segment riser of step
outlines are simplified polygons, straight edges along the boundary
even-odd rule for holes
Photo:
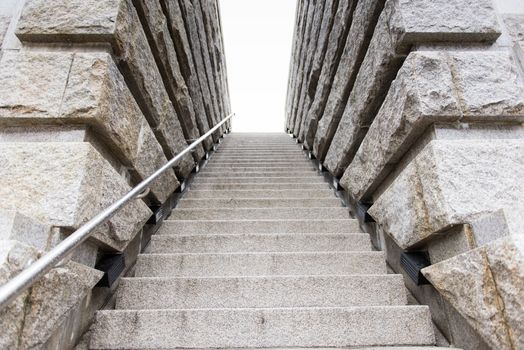
[[[120,283],[117,296],[116,309],[150,310],[155,309],[196,309],[219,308],[276,308],[299,307],[333,307],[406,305],[407,301],[402,275],[356,275],[352,276],[304,276],[258,277],[202,278],[124,278]]]
[[[230,161],[211,161],[207,164],[205,168],[210,167],[253,167],[257,168],[274,167],[287,167],[285,168],[293,167],[291,168],[300,167],[305,167],[312,166],[312,163],[306,160],[302,161],[285,162],[281,161],[267,161],[263,162],[251,161],[246,162]]]
[[[350,219],[348,209],[343,207],[337,208],[323,208],[318,208],[246,208],[224,209],[215,208],[195,209],[175,209],[168,220],[219,220],[223,219],[234,220],[308,220]]]
[[[185,277],[246,276],[276,276],[299,275],[340,275],[363,274],[386,274],[385,258],[383,252],[337,252],[333,253],[305,252],[295,253],[235,253],[213,254],[145,254],[139,255],[136,265],[136,277]]]
[[[226,184],[215,183],[201,184],[191,184],[190,187],[191,190],[221,190],[225,191],[232,190],[301,190],[305,191],[316,190],[322,190],[329,189],[329,184],[325,182],[323,183],[312,184],[310,183],[289,183],[267,184],[240,184],[236,183]]]
[[[282,171],[255,171],[233,172],[211,171],[207,171],[200,172],[199,177],[201,179],[214,179],[219,180],[223,178],[242,178],[263,177],[267,178],[272,177],[307,177],[316,176],[322,179],[324,179],[313,170],[301,171],[294,171],[290,172]]]
[[[200,172],[202,173],[214,171],[212,172],[242,172],[257,171],[261,172],[278,171],[282,172],[283,171],[316,171],[316,169],[312,166],[285,167],[280,166],[268,167],[259,167],[255,165],[248,167],[241,167],[231,166],[227,167],[223,166],[208,165]]]
[[[183,199],[178,202],[177,209],[204,208],[217,209],[240,208],[320,208],[333,208],[342,207],[341,201],[337,198],[312,198],[304,199],[290,198],[282,199],[278,198],[274,199],[230,199]]]
[[[319,347],[371,346],[375,344],[392,345],[433,345],[435,340],[428,308],[424,306],[397,306],[387,307],[376,307],[265,309],[214,309],[192,310],[138,310],[101,311],[97,313],[96,324],[90,343],[91,349],[164,349],[187,348]]]
[[[270,151],[254,151],[234,150],[218,149],[213,155],[235,156],[243,155],[254,156],[298,156],[302,157],[306,153],[298,148],[284,148],[286,149],[281,149]]]
[[[210,162],[216,163],[229,162],[261,162],[265,163],[274,162],[286,162],[290,161],[297,162],[304,161],[306,164],[308,161],[305,156],[303,157],[298,157],[294,156],[290,157],[238,157],[233,157],[213,156]]]
[[[320,198],[328,198],[330,199],[335,198],[333,194],[333,190],[328,189],[320,190],[216,190],[212,191],[194,190],[192,189],[186,193],[184,197],[186,199],[218,199],[223,198],[227,199],[236,198],[240,198],[244,199],[251,198],[255,199],[258,198],[293,198],[297,199]]]
[[[276,183],[291,183],[295,182],[302,183],[326,183],[325,178],[318,176],[306,176],[296,177],[290,176],[292,177],[225,177],[215,178],[197,177],[193,183],[199,184],[212,183]]]
[[[153,235],[146,253],[161,254],[184,253],[216,253],[239,252],[324,252],[347,251],[371,251],[371,245],[369,235],[365,234],[245,234],[173,235]]]
[[[306,159],[306,154],[298,155],[263,155],[265,154],[259,155],[230,155],[214,154],[212,158],[214,160],[225,160],[230,159],[234,160],[238,159],[257,160],[265,160],[269,162],[274,160],[285,161],[293,160],[297,161],[299,160]]]
[[[210,165],[225,165],[223,164],[242,166],[240,164],[257,165],[272,166],[276,165],[285,166],[292,166],[299,165],[306,166],[310,166],[313,164],[305,158],[303,159],[298,158],[290,160],[272,159],[249,159],[244,158],[236,159],[219,159],[213,158],[207,163]]]
[[[287,219],[281,220],[219,220],[179,220],[173,221],[169,220],[165,221],[156,234],[159,235],[216,234],[292,234],[309,233],[313,234],[332,233],[353,233],[360,232],[359,224],[357,220],[347,218],[335,220],[305,220],[301,218],[294,220]]]

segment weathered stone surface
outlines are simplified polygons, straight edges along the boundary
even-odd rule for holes
[[[471,325],[478,331],[481,336],[497,349],[510,349],[508,336],[503,317],[499,311],[497,303],[497,291],[486,260],[485,252],[481,250],[474,250],[424,269],[424,274],[444,298],[448,300]]]
[[[306,98],[310,76],[314,59],[317,53],[321,53],[324,49],[322,43],[319,39],[321,34],[322,25],[325,17],[329,16],[329,13],[325,12],[326,1],[316,1],[310,31],[310,36],[307,50],[305,56],[303,75],[301,76],[301,80],[299,88],[299,93],[296,108],[296,116],[294,128],[294,133],[301,142],[300,131],[302,124],[304,110],[304,106]]]
[[[424,269],[423,273],[437,289],[466,319],[493,348],[500,349],[515,349],[522,348],[524,331],[522,316],[524,293],[524,241],[522,235],[518,235],[497,240],[483,247],[470,251]]]
[[[0,64],[0,125],[6,126],[45,123],[78,125],[83,123],[92,126],[123,164],[132,168],[138,180],[146,178],[168,161],[149,126],[110,56],[104,53],[85,53],[81,54],[61,53],[27,53],[6,53]],[[178,185],[174,173],[165,173],[152,188],[152,192],[160,202],[164,202]]]
[[[524,85],[519,77],[518,68],[508,51],[438,52],[426,51],[412,53],[405,62],[367,134],[360,127],[360,120],[351,121],[351,131],[346,136],[348,144],[353,144],[352,148],[357,147],[364,134],[366,135],[356,154],[341,180],[341,185],[348,190],[352,198],[358,201],[369,197],[407,150],[421,135],[430,123],[437,122],[474,121],[501,121],[524,120]]]
[[[185,0],[180,1],[180,8],[183,19],[184,17],[189,42],[192,50],[195,69],[197,75],[204,104],[210,128],[217,123],[219,117],[211,96],[211,91],[206,70],[206,63],[204,55],[204,49],[200,37],[200,29],[197,22],[197,16],[195,8],[191,1]]]
[[[21,271],[38,257],[38,251],[35,249],[15,241],[9,241],[2,240],[0,243],[0,285],[2,285]],[[26,299],[29,293],[26,292],[20,296],[4,310],[0,311],[0,327],[2,331],[0,334],[0,347],[3,349],[14,349],[19,348],[20,341],[19,337],[23,330],[23,325]]]
[[[164,86],[157,65],[151,63],[155,61],[142,28],[136,11],[129,0],[110,0],[96,1],[92,4],[82,0],[65,1],[61,0],[29,0],[25,6],[17,28],[17,36],[24,42],[91,42],[111,44],[113,49],[124,69],[129,71],[126,78],[131,89],[146,118],[152,127],[168,158],[179,153],[187,146],[178,118]],[[185,178],[192,170],[194,163],[192,157],[188,155],[176,167],[177,174]]]
[[[164,79],[164,83],[173,103],[186,138],[194,140],[200,138],[200,133],[197,125],[195,113],[192,100],[189,93],[185,80],[180,71],[178,60],[173,42],[168,29],[167,20],[163,13],[159,0],[139,0],[135,2],[140,16],[144,23],[145,32],[149,39],[154,55],[159,63],[159,69]],[[204,155],[203,147],[199,145],[193,154],[198,162]]]
[[[86,295],[102,276],[103,272],[69,261],[66,265],[54,269],[33,286],[30,291],[25,293],[6,309],[0,313],[0,324],[3,331],[0,335],[0,346],[5,349],[18,349],[41,348],[59,325],[68,311]],[[1,241],[0,248],[0,284],[5,283],[21,271],[30,263],[37,259],[40,253],[35,249],[15,241]]]
[[[327,104],[330,110],[340,109],[341,114],[357,73],[366,51],[376,23],[384,4],[384,0],[364,0],[357,3],[352,21],[348,22],[351,2],[345,1],[339,2],[339,6],[330,36],[329,43],[321,73],[316,89],[314,98],[307,115],[304,127],[304,142],[309,149],[313,149],[315,136],[318,124],[324,113]],[[344,37],[348,26],[350,26],[348,36]],[[329,114],[336,114],[334,111]]]
[[[208,68],[212,78],[210,82],[214,89],[215,95],[213,96],[216,100],[221,120],[225,115],[224,105],[222,97],[223,95],[222,87],[220,82],[221,78],[219,70],[219,64],[218,59],[220,54],[218,50],[219,44],[217,39],[218,37],[217,32],[220,28],[212,19],[217,15],[213,11],[213,7],[214,1],[204,0],[198,0],[200,7],[200,16],[201,22],[205,30],[207,42],[206,41],[210,63],[211,64]]]
[[[0,195],[3,199],[0,206],[5,209],[16,210],[45,224],[70,229],[77,228],[126,193],[130,188],[119,175],[99,154],[92,146],[86,143],[32,143],[0,143],[0,161],[3,165],[0,169]],[[117,250],[122,250],[152,213],[142,201],[137,200],[129,204],[106,224],[101,226],[95,231],[93,238]]]
[[[347,103],[343,101],[338,102],[339,96],[329,97],[332,102],[328,101],[324,114],[319,123],[314,143],[314,152],[318,160],[324,160],[324,166],[337,177],[341,176],[348,162],[346,154],[351,153],[350,146],[346,139],[351,136],[351,119],[362,120],[362,126],[371,120],[378,109],[390,83],[394,78],[406,55],[397,52],[388,27],[388,20],[393,10],[387,5],[380,18],[366,55],[358,73]],[[345,105],[345,109],[341,115],[340,110]],[[337,90],[332,90],[335,95]]]
[[[489,266],[500,297],[504,306],[505,317],[513,345],[517,349],[524,348],[524,316],[522,310],[524,310],[524,236],[520,235],[516,235],[490,244],[486,249]]]
[[[11,18],[11,16],[0,13],[0,48],[1,50],[2,43],[8,28]]]
[[[519,232],[524,224],[524,219],[521,214],[524,204],[524,185],[515,179],[524,177],[524,140],[435,140],[430,143],[400,174],[374,204],[369,212],[388,234],[392,236],[401,248],[406,249],[453,225],[467,223],[481,215],[501,209],[505,210],[510,233]]]
[[[308,5],[308,0],[303,0],[301,1],[297,1],[297,6],[295,24],[295,30],[293,40],[292,54],[290,66],[287,95],[286,100],[286,111],[285,120],[286,130],[292,129],[291,124],[292,103],[294,98],[296,80],[302,44],[303,44],[303,31]]]
[[[166,14],[171,35],[172,35],[178,59],[179,67],[188,87],[193,103],[197,120],[201,134],[207,132],[212,124],[211,116],[207,114],[204,102],[203,94],[201,89],[193,55],[186,30],[183,16],[178,1],[161,0],[161,4],[166,10]],[[211,150],[214,139],[210,138],[203,142],[205,150]]]
[[[15,240],[37,248],[44,251],[48,246],[51,232],[50,227],[43,224],[25,215],[13,210],[0,210],[0,241]]]
[[[305,88],[304,95],[304,102],[300,113],[302,119],[299,131],[299,139],[307,146],[313,142],[306,143],[307,128],[310,129],[309,111],[316,95],[319,81],[323,76],[324,66],[326,66],[324,76],[333,70],[329,67],[337,66],[339,61],[342,50],[342,43],[345,35],[347,35],[347,29],[352,20],[352,12],[357,1],[342,2],[337,4],[335,1],[326,1],[322,22],[317,43],[317,47]],[[309,137],[311,140],[314,135]]]
[[[213,74],[213,59],[212,61],[209,45],[209,37],[210,33],[206,30],[206,23],[203,15],[202,4],[202,0],[193,0],[194,5],[193,5],[196,23],[198,28],[198,37],[201,43],[203,61],[208,84],[210,91],[211,104],[215,113],[215,124],[218,124],[224,116],[219,103],[219,93],[215,84],[215,78]],[[225,132],[225,125],[220,129],[222,133]]]
[[[319,124],[315,138],[314,150],[318,159],[325,160],[325,166],[336,176],[340,176],[349,164],[356,151],[355,144],[348,142],[354,124],[350,120],[359,120],[359,127],[366,127],[370,125],[384,99],[390,84],[397,72],[403,60],[413,44],[428,42],[451,42],[494,41],[500,34],[493,5],[490,0],[476,1],[448,1],[440,0],[429,3],[425,1],[389,0],[386,4],[351,92],[343,114],[339,112],[332,114],[327,107]],[[479,17],[469,15],[478,12]],[[442,11],[443,7],[450,11]]]
[[[310,0],[307,4],[305,11],[302,32],[303,30],[302,39],[302,44],[297,59],[297,69],[295,75],[295,81],[293,89],[289,120],[290,130],[295,136],[296,134],[295,126],[296,122],[298,105],[299,102],[302,84],[302,80],[305,75],[304,69],[305,63],[308,53],[311,37],[311,29],[313,21],[316,1]]]

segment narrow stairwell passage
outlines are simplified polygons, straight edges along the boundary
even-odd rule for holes
[[[301,347],[352,347],[394,345],[432,346],[436,340],[427,306],[408,305],[402,276],[387,274],[385,258],[382,252],[373,251],[367,234],[360,233],[357,222],[349,218],[348,211],[292,139],[284,134],[231,134],[195,180],[169,219],[152,239],[147,253],[139,256],[134,277],[123,279],[117,293],[116,310],[98,311],[91,341],[91,349],[254,348]]]

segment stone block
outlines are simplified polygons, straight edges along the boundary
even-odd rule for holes
[[[51,228],[21,213],[14,210],[0,210],[0,241],[15,240],[34,247],[41,250],[47,250],[51,232]]]
[[[163,13],[159,0],[140,0],[135,2],[139,15],[143,19],[146,35],[149,39],[153,53],[159,63],[159,69],[162,74],[167,91],[173,103],[186,138],[187,139],[197,140],[200,136],[200,132],[195,113],[192,100],[184,78],[181,73],[176,51],[168,29],[167,20]],[[201,144],[195,148],[194,156],[197,161],[203,158],[205,152]]]
[[[341,184],[355,201],[368,200],[375,190],[413,144],[432,123],[471,122],[495,122],[500,123],[524,120],[524,85],[519,75],[518,66],[508,51],[469,51],[465,52],[423,51],[411,53],[404,63],[391,87],[383,104],[368,131],[362,127],[363,120],[356,114],[352,114],[352,120],[345,124],[347,133],[343,142],[353,150],[359,147],[351,163],[342,177]]]
[[[524,140],[502,140],[434,140],[407,166],[370,208],[369,212],[388,234],[392,236],[402,249],[407,249],[430,238],[438,233],[455,225],[466,224],[485,214],[504,209],[510,233],[518,232],[524,225],[521,213],[524,206],[524,186],[520,180],[524,175]]]
[[[7,349],[19,349],[42,348],[59,326],[71,308],[86,296],[102,276],[102,272],[74,262],[69,262],[64,265],[53,269],[39,281],[29,290],[16,299],[10,306],[0,312],[0,324],[3,331],[0,335],[0,347]],[[38,258],[41,253],[35,249],[15,241],[1,241],[0,248],[0,284],[3,284],[23,270],[26,266]]]
[[[6,33],[9,26],[10,20],[11,20],[11,16],[0,13],[0,48],[1,50],[2,43]]]
[[[465,253],[423,269],[423,273],[434,286],[492,347],[498,349],[518,349],[524,346],[524,331],[522,315],[524,295],[524,242],[522,234],[497,240],[487,245]]]
[[[200,86],[200,94],[202,94],[204,106],[210,127],[214,126],[219,121],[219,117],[215,108],[217,106],[213,103],[212,92],[208,79],[206,68],[210,63],[205,60],[203,42],[199,39],[202,34],[202,28],[198,26],[197,13],[195,6],[191,1],[184,0],[179,2],[181,15],[184,20],[186,31],[194,62],[196,76]],[[213,137],[217,139],[218,133]]]
[[[287,130],[292,130],[292,111],[296,82],[298,77],[297,72],[300,61],[300,56],[304,40],[303,39],[304,29],[308,6],[308,0],[298,1],[297,2],[295,29],[293,40],[292,54],[289,75],[288,86],[285,109],[285,125]]]
[[[100,155],[89,143],[33,143],[0,143],[0,161],[3,165],[0,169],[0,195],[3,199],[0,206],[5,209],[16,210],[45,224],[68,229],[76,229],[128,192],[130,188],[113,168]],[[116,250],[123,250],[152,213],[142,201],[137,200],[130,203],[104,225],[94,231],[93,239],[99,243]]]
[[[329,29],[321,28],[325,17],[330,17],[329,13],[324,13],[326,5],[329,5],[327,1],[316,1],[311,24],[307,50],[306,51],[303,66],[303,74],[301,75],[298,87],[299,88],[296,103],[296,116],[295,123],[293,127],[294,133],[301,142],[303,139],[300,134],[302,124],[304,109],[304,105],[306,102],[307,91],[314,58],[315,56],[323,51],[322,44],[318,39],[321,39],[322,31],[329,33]]]
[[[310,47],[311,33],[316,5],[317,1],[309,0],[307,4],[304,15],[302,31],[302,43],[300,46],[300,51],[297,58],[297,68],[295,74],[295,80],[293,88],[292,97],[290,108],[290,114],[289,121],[290,129],[295,136],[297,131],[295,127],[298,111],[298,106],[301,92],[302,80],[305,75],[304,67]]]
[[[352,22],[343,21],[346,17],[342,10],[349,8],[349,2],[339,2],[339,8],[336,23],[340,21],[339,26],[335,24],[333,34],[330,34],[330,46],[326,58],[336,52],[341,56],[339,60],[326,60],[318,84],[313,102],[308,112],[306,120],[304,142],[311,150],[315,147],[314,143],[318,125],[323,115],[341,115],[372,36],[378,18],[384,6],[385,0],[365,0],[357,2]],[[345,26],[350,26],[347,38],[343,35],[346,31]],[[317,149],[322,144],[317,144]],[[343,49],[342,53],[338,52]]]
[[[201,131],[205,130],[207,132],[214,123],[206,109],[204,98],[201,88],[199,78],[196,69],[196,65],[186,29],[183,15],[178,1],[161,0],[162,7],[165,9],[169,27],[172,35],[179,62],[181,73],[184,77],[192,99],[197,119],[202,127]],[[213,139],[209,138],[203,143],[206,150],[210,150],[213,145]]]
[[[353,157],[356,149],[352,135],[356,123],[360,129],[369,126],[381,105],[389,87],[403,61],[413,45],[434,42],[494,42],[500,34],[495,11],[491,0],[474,1],[442,0],[429,2],[424,0],[409,1],[405,0],[388,0],[381,14],[369,47],[347,101],[336,102],[345,96],[333,96],[335,110],[332,114],[329,103],[319,124],[315,138],[314,150],[318,159],[325,160],[325,166],[336,176],[341,176]],[[345,111],[339,108],[345,104]],[[477,16],[470,16],[473,12]]]
[[[5,126],[48,124],[62,125],[66,124],[73,125],[85,124],[93,128],[96,134],[118,159],[124,165],[130,167],[137,182],[147,177],[167,162],[161,147],[120,74],[110,55],[103,53],[48,53],[26,52],[24,53],[6,53],[0,64],[0,125]],[[164,202],[178,185],[175,174],[170,172],[159,178],[152,187],[152,193],[158,201]]]
[[[301,113],[303,114],[299,137],[304,143],[308,149],[312,149],[314,137],[316,131],[319,115],[323,110],[332,85],[337,76],[335,74],[340,63],[343,49],[346,42],[345,34],[353,22],[353,12],[355,9],[356,1],[349,1],[339,2],[338,5],[332,1],[326,2],[326,11],[320,31],[319,42],[324,43],[323,51],[315,55],[308,83],[305,90],[306,102]]]
[[[16,34],[23,42],[52,43],[73,42],[110,44],[122,69],[126,71],[125,78],[146,118],[153,129],[168,158],[181,152],[187,145],[176,113],[167,93],[157,66],[153,55],[135,9],[129,0],[106,0],[98,1],[70,0],[28,0],[25,5],[18,25]],[[188,155],[176,167],[177,174],[185,178],[191,171],[194,164],[192,157]]]

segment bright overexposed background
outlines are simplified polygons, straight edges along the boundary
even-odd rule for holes
[[[220,5],[232,108],[236,115],[233,121],[233,132],[284,132],[284,116],[288,74],[291,55],[293,31],[296,7],[296,0],[220,0]]]

